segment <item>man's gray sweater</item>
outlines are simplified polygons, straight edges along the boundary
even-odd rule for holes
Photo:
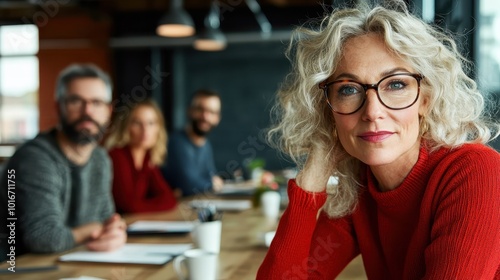
[[[65,157],[56,141],[56,130],[45,133],[41,133],[34,139],[21,146],[9,161],[3,173],[0,192],[1,220],[7,222],[8,210],[7,183],[15,183],[15,216],[17,217],[15,235],[15,242],[16,254],[27,252],[49,253],[67,250],[75,246],[71,229],[78,226],[93,222],[102,222],[109,218],[114,212],[114,205],[111,194],[111,165],[106,151],[101,148],[94,149],[88,162],[81,166],[73,164]],[[13,244],[7,244],[7,238],[12,234],[7,227],[1,227],[0,232],[0,246],[3,252]],[[7,174],[15,173],[15,179],[8,182]]]

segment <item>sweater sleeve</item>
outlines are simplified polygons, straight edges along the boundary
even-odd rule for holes
[[[113,162],[113,195],[118,211],[128,213],[164,211],[175,207],[176,203],[173,193],[163,179],[159,180],[158,176],[155,176],[155,170],[148,170],[148,172],[139,172],[137,177],[133,173],[137,173],[130,158],[126,154],[126,148],[121,149],[115,149],[110,152],[110,156]],[[146,176],[148,174],[151,176]]]
[[[304,191],[296,185],[295,180],[289,180],[288,192],[290,201],[288,207],[282,216],[274,238],[267,254],[258,271],[257,279],[291,279],[292,275],[301,274],[305,280],[307,276],[307,263],[312,234],[316,225],[317,215],[319,210],[326,200],[326,193],[309,193]]]
[[[73,248],[75,244],[71,228],[64,223],[66,215],[61,200],[65,184],[70,182],[64,182],[64,177],[59,172],[62,168],[55,162],[44,152],[40,151],[38,147],[30,147],[18,152],[9,162],[7,169],[15,171],[17,212],[22,241],[28,251],[38,253],[48,253],[64,251]]]
[[[329,218],[325,212],[321,212],[314,232],[312,238],[307,269],[308,269],[308,279],[335,279],[349,263],[355,257],[359,254],[359,249],[353,228],[351,216],[347,216],[335,219]]]
[[[436,194],[436,198],[432,207],[435,219],[431,230],[431,242],[425,250],[426,273],[424,279],[494,279],[500,263],[500,157],[497,152],[487,149],[471,151],[456,158],[451,162],[442,165],[447,166],[443,177],[439,178],[441,192]]]

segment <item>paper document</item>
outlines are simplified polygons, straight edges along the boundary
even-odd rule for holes
[[[225,182],[221,190],[216,193],[219,194],[236,194],[247,195],[251,195],[255,192],[256,186],[254,182],[252,181],[246,181],[242,182]]]
[[[204,208],[208,206],[212,206],[213,204],[217,210],[218,211],[240,211],[244,210],[249,209],[252,207],[251,201],[249,200],[194,200],[190,202],[190,206],[194,208]]]
[[[61,278],[58,280],[105,280],[107,279],[100,278],[89,276],[79,276],[81,277],[73,278]]]
[[[60,256],[58,260],[66,262],[74,261],[81,262],[92,262],[115,263],[146,264],[162,265],[166,263],[176,256],[181,254],[193,246],[190,244],[125,244],[121,249],[111,252],[79,251]]]
[[[190,221],[136,221],[128,226],[127,231],[130,234],[145,234],[178,233],[187,233],[191,232],[194,226],[194,223]]]

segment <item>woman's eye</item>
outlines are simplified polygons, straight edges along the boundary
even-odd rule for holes
[[[338,90],[338,93],[342,95],[351,95],[359,93],[359,91],[356,87],[352,86],[344,85],[345,86],[341,86]]]
[[[400,90],[405,88],[406,84],[400,81],[394,81],[389,84],[389,90]]]

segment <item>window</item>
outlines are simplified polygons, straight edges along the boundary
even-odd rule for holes
[[[479,3],[479,13],[478,22],[479,24],[477,44],[477,53],[476,58],[478,70],[478,82],[480,87],[487,92],[500,93],[500,9],[500,5],[498,5],[498,0],[481,0]]]
[[[18,143],[35,136],[38,132],[38,121],[39,117],[38,106],[39,73],[38,58],[35,56],[38,52],[38,28],[34,25],[29,24],[25,25],[14,25],[0,26],[0,143]]]

